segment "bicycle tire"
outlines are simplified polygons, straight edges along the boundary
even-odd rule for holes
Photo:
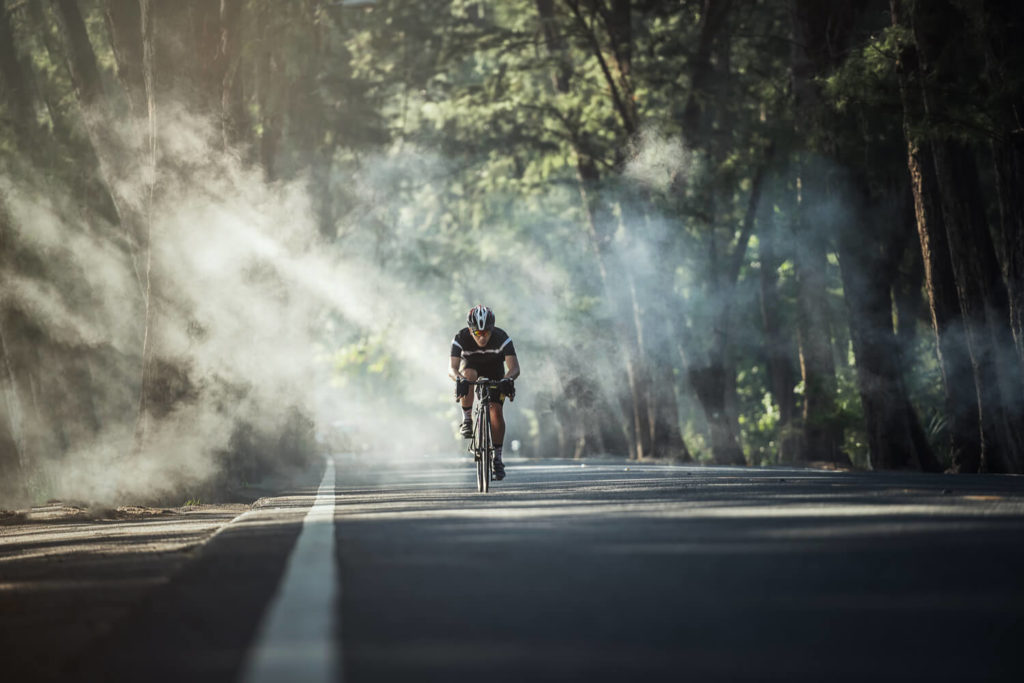
[[[480,479],[482,484],[482,488],[481,492],[488,493],[491,479],[491,442],[489,412],[489,406],[484,406],[481,412],[480,424],[482,436],[481,441]]]
[[[477,458],[476,463],[477,487],[478,492],[485,492],[484,475],[484,469],[483,456]]]
[[[472,448],[476,467],[477,485],[478,492],[484,492],[484,458],[482,444],[483,435],[481,429],[481,423],[479,416],[481,411],[477,408],[476,411]]]
[[[484,493],[483,482],[485,473],[483,458],[484,449],[483,444],[483,422],[480,418],[481,412],[479,400],[473,406],[473,437],[471,450],[473,454],[474,465],[476,465],[476,489],[479,494]]]

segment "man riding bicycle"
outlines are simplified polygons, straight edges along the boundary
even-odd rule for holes
[[[495,315],[489,308],[479,305],[468,311],[467,326],[456,334],[452,344],[449,377],[456,382],[456,400],[461,400],[463,415],[460,431],[463,437],[472,438],[472,420],[471,416],[474,396],[466,382],[481,379],[499,379],[499,395],[490,397],[490,420],[494,451],[494,476],[498,481],[505,477],[505,469],[501,458],[505,426],[503,414],[503,402],[505,397],[514,398],[514,380],[521,373],[511,338],[505,331],[495,326]]]

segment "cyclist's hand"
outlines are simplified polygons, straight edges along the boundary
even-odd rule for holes
[[[469,394],[469,386],[468,381],[464,378],[457,378],[456,381],[456,389],[455,393],[456,397],[456,400]]]
[[[504,378],[499,381],[499,389],[502,394],[510,398],[510,400],[514,399],[515,392],[514,381],[510,378]]]

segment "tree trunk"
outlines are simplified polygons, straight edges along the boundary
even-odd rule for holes
[[[15,372],[15,364],[9,342],[11,336],[8,303],[0,297],[0,501],[13,501],[14,506],[23,504],[27,497],[27,477],[30,465],[24,443],[23,412]],[[11,228],[1,194],[0,196],[0,269],[5,271],[11,267]],[[6,20],[6,10],[0,1],[0,21]]]
[[[831,345],[831,334],[827,300],[827,251],[830,240],[838,236],[836,220],[825,208],[833,198],[834,190],[828,186],[828,178],[808,160],[814,157],[805,154],[801,160],[798,182],[798,206],[795,227],[797,241],[795,262],[798,282],[798,336],[804,385],[804,431],[808,457],[823,457],[832,462],[847,464],[850,458],[841,451],[842,434],[835,403],[837,384]],[[809,152],[838,157],[839,145],[831,126],[835,125],[821,99],[819,78],[826,76],[844,58],[849,47],[851,30],[865,4],[856,0],[834,3],[822,3],[815,0],[794,0],[791,7],[794,38],[792,53],[792,83],[798,134],[812,139]]]
[[[999,202],[1001,223],[1002,250],[1005,255],[1004,272],[1007,285],[1011,329],[1015,340],[1018,357],[1024,362],[1024,192],[1020,192],[1024,185],[1024,130],[1007,131],[1003,140],[994,140],[991,144]]]
[[[261,5],[257,15],[258,43],[260,47],[256,67],[256,96],[260,117],[260,134],[258,156],[266,181],[271,182],[278,178],[277,153],[283,130],[283,83],[278,57],[272,47],[275,43],[271,26],[269,5]]]
[[[552,82],[555,92],[562,93],[569,92],[572,73],[572,66],[566,57],[567,53],[567,47],[564,37],[561,32],[555,15],[554,0],[536,0],[536,6],[540,20],[541,31],[544,38],[546,51],[556,61],[552,72]]]
[[[117,68],[117,74],[126,94],[133,117],[143,117],[147,112],[143,63],[142,27],[139,0],[106,0],[104,13],[112,50]]]
[[[150,398],[155,380],[156,368],[154,324],[156,319],[153,279],[152,229],[155,186],[152,180],[147,192],[144,227],[140,234],[139,242],[143,256],[143,277],[144,329],[142,345],[142,360],[138,406],[134,440],[134,449],[136,453],[144,450],[150,427]],[[150,178],[156,178],[158,145],[157,138],[157,75],[156,62],[157,56],[154,29],[153,0],[140,0],[140,15],[143,51],[143,77],[145,85],[149,157],[147,161],[150,168]]]
[[[611,229],[604,225],[610,218],[603,215],[593,189],[599,180],[597,167],[587,153],[577,131],[570,131],[574,137],[577,162],[577,175],[586,232],[602,283],[603,293],[612,313],[616,336],[622,346],[629,397],[627,432],[630,436],[629,458],[644,459],[655,455],[653,438],[657,416],[652,413],[653,394],[649,367],[644,357],[640,319],[643,313],[638,310],[632,274],[624,267],[613,265],[615,258],[611,248]],[[570,68],[565,43],[559,38],[553,4],[539,0],[536,4],[547,49],[560,65],[555,71],[552,82],[560,92],[568,92]],[[625,103],[621,96],[622,80],[614,78],[604,59],[596,36],[584,19],[579,3],[574,0],[567,0],[567,4],[577,23],[588,37],[595,55],[600,61],[623,125],[628,133],[634,131],[635,113],[633,102]],[[625,61],[629,47],[619,44],[618,55]],[[657,395],[668,403],[674,401],[674,395],[662,392]],[[621,27],[616,34],[621,41],[623,35]]]
[[[51,0],[65,39],[70,73],[82,106],[88,108],[99,101],[103,94],[102,84],[96,58],[87,33],[85,24],[77,4],[76,0]]]
[[[1024,434],[1021,411],[1024,401],[1020,391],[1024,380],[1009,327],[1009,304],[984,215],[973,156],[962,144],[949,140],[933,145],[933,159],[961,310],[964,320],[982,414],[983,469],[1004,472],[1024,472]]]
[[[738,426],[734,424],[734,419],[727,408],[725,390],[727,383],[725,364],[721,358],[715,357],[706,366],[691,368],[688,372],[688,379],[695,392],[703,410],[709,427],[711,448],[714,462],[721,465],[742,465],[746,464],[738,437]]]
[[[939,194],[930,143],[911,132],[924,121],[924,104],[916,49],[909,44],[899,56],[897,66],[903,110],[904,128],[917,232],[924,266],[926,292],[943,380],[946,417],[953,471],[969,473],[977,472],[981,465],[982,447],[978,395],[956,287],[945,225],[939,200]],[[891,0],[891,12],[894,25],[905,26],[907,21],[903,0]]]
[[[792,359],[795,355],[792,335],[784,333],[778,316],[781,307],[778,289],[778,269],[781,264],[775,245],[778,226],[769,212],[763,211],[759,222],[759,300],[764,342],[763,356],[773,400],[780,411],[776,433],[777,455],[779,463],[791,463],[798,454],[798,441],[794,437],[793,431],[796,408],[794,387],[796,375]]]
[[[225,63],[225,67],[221,85],[221,112],[224,148],[236,147],[248,141],[248,117],[245,106],[243,84],[239,70],[241,55],[241,17],[244,5],[243,0],[224,0],[221,4],[221,34],[220,53]]]
[[[38,126],[36,122],[34,98],[30,82],[17,54],[9,14],[4,3],[0,1],[0,78],[5,90],[4,95],[12,116],[12,121],[16,136],[16,142],[20,148],[28,153],[32,153],[36,148]]]
[[[1024,70],[1024,50],[1020,37],[1024,28],[1024,18],[1018,0],[985,0],[968,6],[980,15],[981,43],[985,53],[985,74],[990,93],[994,95],[994,121],[996,128],[991,144],[999,207],[1004,276],[1007,282],[1011,325],[1019,357],[1024,361],[1024,192],[1020,192],[1024,184],[1024,97],[1020,85],[1021,74]]]
[[[705,0],[697,42],[689,71],[690,87],[683,110],[682,121],[682,130],[688,141],[693,144],[699,139],[700,133],[704,126],[702,119],[708,99],[708,89],[714,81],[713,76],[714,72],[711,60],[712,51],[715,41],[724,29],[732,7],[732,0]]]
[[[979,398],[983,451],[982,467],[991,471],[1024,472],[1024,374],[1010,327],[1009,297],[1000,270],[986,217],[974,156],[963,142],[940,132],[933,136],[932,149],[940,204],[948,240],[954,276]],[[953,67],[949,44],[956,39],[951,27],[964,20],[958,9],[943,0],[914,3],[911,21],[924,83],[942,82]],[[930,119],[936,119],[944,112],[941,97],[936,88],[924,87],[923,92],[924,113]]]
[[[906,394],[900,350],[893,329],[892,301],[890,292],[902,252],[891,240],[880,239],[877,228],[860,215],[854,225],[848,225],[840,230],[840,261],[844,295],[849,313],[849,327],[856,364],[857,383],[865,416],[870,461],[873,469],[918,469],[926,471],[940,471],[931,449],[916,439],[914,430],[918,422]],[[868,198],[864,192],[863,204],[868,204]]]
[[[631,46],[620,42],[631,37],[628,2],[613,0],[615,18],[610,17],[604,4],[591,4],[593,11],[598,14],[605,13],[605,27],[617,58],[625,61],[620,61],[617,77],[605,57],[605,52],[593,22],[588,22],[583,13],[579,0],[564,0],[574,17],[578,32],[589,42],[592,55],[597,61],[608,87],[613,106],[618,114],[621,125],[627,136],[631,136],[637,132],[638,123],[636,105],[632,95],[633,90],[630,75],[630,62]]]
[[[804,439],[798,460],[822,460],[835,463],[845,462],[848,458],[841,452],[842,430],[837,421],[835,399],[837,384],[832,351],[832,328],[827,304],[826,249],[821,235],[810,227],[805,208],[801,209],[794,225],[796,243],[794,262],[797,279],[797,337],[801,376],[804,385],[803,412]]]
[[[709,236],[709,297],[721,298],[723,303],[712,324],[714,329],[710,345],[703,353],[680,348],[686,376],[699,402],[709,428],[712,456],[715,463],[726,465],[743,465],[745,460],[740,442],[739,424],[735,412],[736,396],[735,367],[728,359],[733,327],[732,307],[737,278],[753,227],[753,213],[759,199],[764,165],[755,173],[747,214],[741,228],[741,234],[733,253],[724,265],[719,257],[715,231],[715,198],[710,188],[704,188],[700,199],[704,226]],[[696,49],[689,63],[688,73],[690,84],[679,124],[687,146],[705,158],[710,158],[712,151],[703,134],[710,126],[704,115],[709,98],[709,90],[716,72],[711,58],[716,44],[723,35],[732,7],[732,0],[707,0],[702,13]],[[694,346],[694,340],[682,340],[683,345]]]
[[[74,134],[74,125],[64,111],[60,101],[64,96],[56,82],[58,78],[53,75],[40,75],[40,94],[46,105],[53,129],[54,139],[59,143],[72,148],[78,144]],[[51,30],[52,25],[47,15],[45,3],[33,2],[26,4],[25,8],[32,22],[32,27],[38,34],[57,73],[66,73],[67,62],[58,38]],[[111,222],[116,222],[117,218],[108,194],[105,200],[100,200],[100,209]],[[106,195],[106,188],[92,188],[86,189],[84,201],[94,199],[96,194]],[[98,165],[94,151],[90,148],[85,154],[90,158],[82,160],[95,169]],[[99,177],[98,173],[90,173],[89,176]]]

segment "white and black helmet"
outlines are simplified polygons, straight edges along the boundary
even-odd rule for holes
[[[486,331],[492,329],[495,324],[495,317],[491,309],[481,305],[477,305],[468,312],[467,321],[468,326],[471,331]]]

